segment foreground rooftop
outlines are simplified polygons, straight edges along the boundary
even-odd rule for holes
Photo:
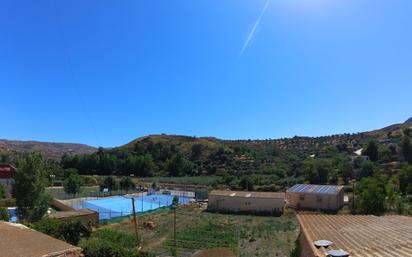
[[[362,215],[326,215],[305,214],[297,216],[301,227],[301,242],[303,252],[301,256],[326,257],[329,250],[342,250],[348,252],[350,257],[412,257],[412,217],[392,215],[379,217],[370,215],[366,216]],[[318,240],[327,240],[333,243],[331,246],[318,248],[313,243]]]
[[[69,257],[82,257],[80,248],[74,246],[24,226],[24,225],[6,222],[0,222],[0,256],[5,257],[62,257],[60,256]]]

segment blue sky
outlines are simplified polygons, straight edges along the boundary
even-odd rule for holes
[[[35,1],[1,0],[0,5],[0,85],[2,100],[0,138],[11,139],[85,143],[96,146],[117,146],[143,135],[160,133],[215,137],[233,139],[290,137],[296,135],[314,136],[369,130],[404,121],[411,116],[412,74],[412,1],[348,0],[233,0],[192,1],[140,0],[109,1],[105,0]]]

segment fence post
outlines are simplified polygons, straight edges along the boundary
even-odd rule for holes
[[[137,247],[137,254],[139,254],[140,246],[138,245],[140,245],[138,233],[137,226],[137,222],[135,208],[135,201],[133,197],[131,198],[132,202],[133,217],[135,232]]]

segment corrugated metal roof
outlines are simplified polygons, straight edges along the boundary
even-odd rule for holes
[[[412,217],[392,215],[393,216],[385,216],[343,215],[307,215],[303,214],[297,216],[301,227],[301,231],[304,235],[306,239],[311,245],[311,250],[316,256],[321,257],[327,256],[327,251],[342,249],[349,253],[349,257],[412,257]],[[311,242],[324,239],[333,241],[333,245],[327,248],[316,248]]]
[[[209,197],[210,195],[221,196],[236,197],[255,198],[275,198],[279,199],[280,198],[285,198],[285,193],[277,192],[260,192],[240,191],[230,191],[218,190],[214,190],[209,193]]]
[[[337,194],[342,188],[343,190],[343,186],[329,185],[322,185],[304,184],[297,184],[287,190],[287,192],[300,193],[308,193],[327,194]]]

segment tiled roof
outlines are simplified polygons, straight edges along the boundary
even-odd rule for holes
[[[230,191],[218,190],[214,190],[209,193],[209,197],[211,195],[219,196],[238,197],[243,197],[262,198],[285,198],[285,193],[275,192],[261,192],[241,191]]]
[[[49,257],[58,256],[67,256],[74,257],[81,256],[81,249],[79,248],[44,234],[28,228],[20,224],[15,224],[7,222],[0,222],[0,256],[5,257],[34,257],[45,256]]]
[[[344,186],[328,185],[322,185],[304,184],[297,184],[287,190],[287,192],[300,193],[308,193],[327,194],[337,194],[343,187]]]
[[[412,217],[391,215],[393,216],[383,216],[379,217],[370,215],[366,216],[362,215],[307,215],[303,214],[297,216],[301,227],[301,231],[311,246],[311,250],[317,257],[323,257],[327,256],[327,251],[335,249],[335,250],[342,249],[350,254],[349,257],[412,257]],[[326,248],[316,248],[313,243],[315,240],[328,240],[333,242],[333,245]]]

